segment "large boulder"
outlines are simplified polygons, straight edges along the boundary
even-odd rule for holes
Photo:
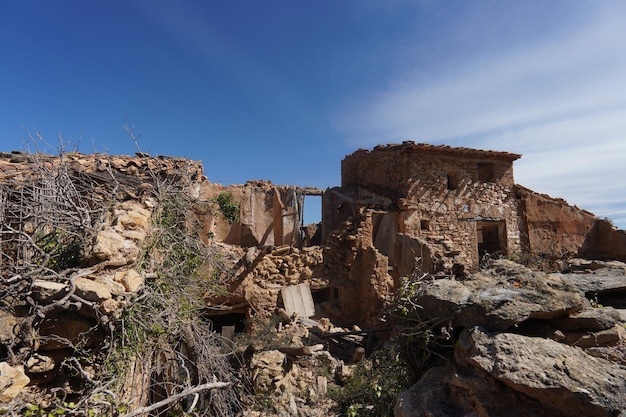
[[[422,307],[426,318],[450,319],[453,326],[470,327],[477,325],[485,327],[490,330],[506,330],[529,319],[555,319],[582,310],[588,303],[575,286],[559,275],[533,271],[513,262],[505,260],[494,261],[492,269],[474,274],[464,281],[458,281],[454,279],[440,279],[421,283],[414,301]]]
[[[485,373],[512,390],[532,398],[546,407],[558,409],[564,415],[607,416],[618,416],[626,410],[626,368],[611,362],[586,354],[582,350],[547,339],[533,338],[511,333],[494,334],[476,328],[463,331],[456,353],[457,362]]]
[[[485,373],[480,373],[469,370],[460,370],[450,364],[449,366],[430,368],[420,379],[417,383],[398,397],[394,411],[394,417],[432,417],[437,416],[508,417],[564,417],[565,415],[554,409],[546,406],[523,394],[507,388]]]

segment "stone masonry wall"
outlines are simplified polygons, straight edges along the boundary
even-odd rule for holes
[[[483,151],[416,144],[406,142],[401,145],[378,146],[371,151],[360,150],[342,160],[342,188],[334,191],[336,196],[326,199],[325,210],[332,209],[331,204],[337,203],[337,208],[329,220],[330,224],[338,222],[333,217],[338,217],[355,211],[360,205],[396,213],[393,220],[388,216],[383,216],[382,224],[387,236],[380,235],[381,229],[375,230],[376,248],[393,247],[397,232],[427,241],[434,249],[433,253],[435,270],[474,269],[478,267],[478,229],[483,222],[500,222],[500,237],[503,252],[520,250],[520,242],[518,205],[513,192],[514,181],[512,162],[518,155],[501,152]],[[391,253],[383,248],[383,253]]]
[[[521,186],[516,186],[516,193],[520,203],[520,216],[525,223],[522,227],[522,240],[525,251],[535,255],[557,257],[569,257],[578,255],[588,239],[589,235],[597,221],[597,217],[591,213],[568,204],[563,200],[536,193]]]

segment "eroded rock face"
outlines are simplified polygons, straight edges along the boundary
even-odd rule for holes
[[[422,306],[428,318],[451,318],[453,326],[467,327],[477,325],[484,326],[491,330],[504,330],[530,319],[546,319],[562,317],[568,313],[579,311],[588,303],[572,284],[558,275],[536,272],[507,260],[494,261],[493,269],[475,274],[466,280],[442,279],[423,282],[419,289],[419,294],[415,301]]]
[[[462,371],[453,366],[430,368],[417,383],[399,396],[394,411],[394,417],[470,416],[475,417],[534,417],[541,416],[560,417],[565,415],[552,408],[539,403],[521,393],[508,389],[487,374],[468,371]]]
[[[616,416],[626,409],[626,369],[608,361],[590,356],[579,349],[541,338],[532,338],[510,333],[491,334],[476,327],[463,333],[457,353],[457,361],[462,365],[466,364],[489,375],[509,388],[536,400],[547,407],[558,409],[565,415],[606,416]]]

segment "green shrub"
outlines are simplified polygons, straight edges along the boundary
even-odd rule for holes
[[[231,224],[235,222],[239,222],[239,213],[240,209],[239,204],[233,201],[232,193],[225,192],[223,192],[213,199],[219,205],[219,210],[226,219]]]

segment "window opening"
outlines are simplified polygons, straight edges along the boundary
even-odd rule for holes
[[[484,182],[495,182],[495,167],[493,163],[478,163],[478,173],[479,181]]]
[[[450,190],[454,190],[458,188],[460,184],[460,174],[456,172],[451,172],[447,174],[447,189]]]

